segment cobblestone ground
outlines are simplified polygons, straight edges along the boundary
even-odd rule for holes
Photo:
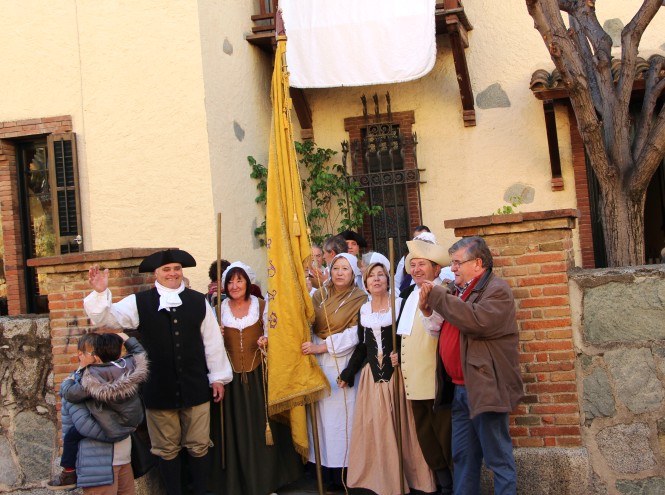
[[[311,479],[306,475],[303,479],[283,489],[278,491],[278,495],[313,495],[318,494],[315,480]],[[82,491],[78,490],[54,492],[43,488],[32,488],[34,489],[17,490],[6,493],[13,495],[52,495],[56,493],[62,493],[70,495],[82,495]],[[348,491],[350,495],[357,492]]]
[[[298,481],[282,489],[278,490],[277,495],[318,495],[316,479],[314,474],[308,472]],[[52,495],[56,493],[63,493],[69,495],[82,495],[82,490],[63,491],[57,492],[51,491],[44,488],[32,488],[34,489],[17,490],[9,492],[3,492],[3,495]],[[348,495],[374,495],[374,492],[361,489],[348,489]],[[334,492],[335,495],[344,495],[344,491]],[[411,491],[413,494],[420,493]],[[326,493],[333,493],[323,491]]]

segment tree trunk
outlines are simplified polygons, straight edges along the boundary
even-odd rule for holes
[[[642,265],[644,261],[644,208],[646,196],[646,191],[636,194],[632,194],[623,188],[621,179],[620,180],[606,181],[604,187],[601,184],[601,194],[600,203],[602,223],[607,256],[607,263],[609,267]]]

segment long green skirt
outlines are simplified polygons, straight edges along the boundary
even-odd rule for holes
[[[212,458],[212,465],[209,490],[221,495],[268,495],[280,488],[299,479],[303,475],[304,469],[302,458],[296,453],[292,443],[290,428],[286,425],[270,420],[270,424],[274,445],[270,446],[266,445],[266,421],[262,371],[260,366],[252,372],[244,374],[234,373],[232,382],[225,386],[225,394],[223,402],[226,470],[221,469],[221,436],[220,405],[211,402],[211,438],[214,444],[210,450]]]

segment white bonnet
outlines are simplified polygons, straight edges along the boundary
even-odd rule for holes
[[[240,261],[235,261],[228,266],[223,272],[221,281],[222,287],[224,286],[226,281],[226,277],[228,273],[231,269],[236,267],[241,268],[245,271],[250,280],[250,283],[254,283],[256,276],[251,267],[247,265]]]
[[[353,272],[356,277],[360,275],[360,271],[358,267],[358,261],[356,257],[350,254],[346,253],[340,253],[335,256],[332,261],[330,265],[331,269],[337,259],[343,257],[348,261],[351,266]]]
[[[420,240],[434,244],[437,244],[436,236],[433,233],[429,232],[421,232],[421,233],[414,237],[413,240]]]
[[[387,257],[382,254],[378,252],[371,252],[368,257],[364,254],[363,259],[365,266],[369,266],[371,264],[375,263],[379,263],[383,265],[386,269],[388,274],[391,273],[391,266],[389,261]]]

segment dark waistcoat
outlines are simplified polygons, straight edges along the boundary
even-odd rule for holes
[[[203,341],[201,333],[201,325],[206,315],[205,296],[188,288],[179,294],[183,304],[176,308],[157,310],[159,306],[159,295],[156,288],[135,294],[139,318],[138,330],[141,342],[147,351],[150,372],[149,377],[143,388],[143,398],[147,409],[175,409],[195,406],[209,401],[211,394],[207,376],[208,372]]]
[[[389,381],[392,376],[394,369],[390,360],[390,354],[393,350],[392,331],[392,326],[381,327],[381,337],[382,341],[381,346],[378,345],[373,332],[371,328],[359,325],[363,332],[363,339],[367,349],[367,353],[366,362],[368,362],[375,382],[384,381]],[[384,353],[381,366],[377,358],[379,346],[382,347]]]

